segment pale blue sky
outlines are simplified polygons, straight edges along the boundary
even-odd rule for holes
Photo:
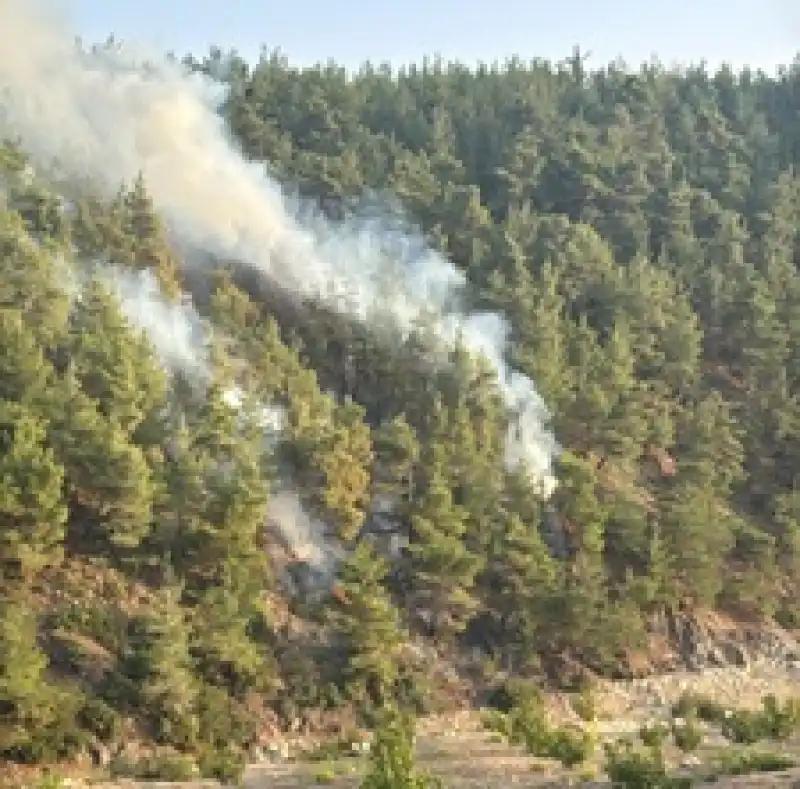
[[[770,69],[778,63],[788,63],[800,48],[800,0],[511,0],[403,0],[399,2],[368,0],[299,0],[275,3],[264,0],[64,0],[72,12],[75,30],[94,42],[113,32],[118,38],[138,40],[181,53],[205,54],[210,43],[234,47],[250,58],[256,56],[262,43],[282,49],[294,63],[308,63],[332,57],[351,68],[366,59],[403,63],[436,53],[466,61],[501,59],[515,53],[527,59],[536,55],[556,59],[568,55],[574,43],[593,53],[592,61],[606,62],[621,54],[629,63],[637,65],[655,52],[664,63],[705,59],[714,64],[724,60],[739,65],[745,63]]]

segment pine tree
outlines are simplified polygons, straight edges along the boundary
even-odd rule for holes
[[[387,570],[386,563],[375,554],[367,542],[361,542],[343,560],[337,571],[336,593],[332,599],[331,624],[341,640],[347,653],[346,675],[354,695],[370,701],[379,707],[391,698],[398,675],[399,652],[403,639],[398,613],[383,585]]]
[[[434,449],[435,456],[428,461],[423,490],[418,494],[411,512],[410,566],[414,603],[418,611],[427,611],[431,617],[431,626],[436,634],[446,639],[462,630],[466,623],[466,617],[474,611],[476,603],[473,593],[475,576],[479,568],[478,558],[470,552],[464,542],[467,525],[467,514],[463,507],[454,502],[444,469],[444,461],[438,449]]]
[[[552,607],[559,591],[559,567],[557,562],[548,552],[536,523],[524,523],[517,514],[507,513],[495,539],[491,543],[489,558],[481,586],[487,590],[485,604],[496,619],[498,630],[496,647],[513,656],[515,667],[523,670],[535,657],[539,649],[550,640],[552,629],[560,626],[552,617]]]
[[[357,535],[364,521],[370,483],[370,470],[373,455],[370,429],[363,421],[364,410],[355,404],[348,404],[336,410],[334,427],[322,439],[312,455],[312,463],[322,477],[321,505],[326,521],[331,522],[341,539],[349,541]]]
[[[15,402],[41,403],[52,383],[53,371],[34,332],[26,325],[22,311],[3,308],[0,312],[0,389],[0,396],[7,400]]]
[[[143,451],[130,442],[128,434],[114,422],[104,419],[93,402],[83,394],[74,378],[69,376],[48,394],[47,414],[50,418],[48,437],[58,461],[65,469],[67,496],[72,512],[80,512],[82,517],[69,520],[68,540],[74,547],[92,548],[103,553],[125,551],[138,547],[150,531],[154,501],[158,487]]]
[[[175,434],[175,450],[166,471],[167,496],[159,506],[159,516],[154,537],[155,543],[167,547],[178,576],[186,581],[188,594],[196,594],[211,586],[223,586],[230,590],[246,588],[249,580],[267,580],[267,571],[263,554],[259,548],[259,539],[268,508],[268,481],[265,477],[262,450],[263,434],[255,413],[248,411],[248,402],[234,408],[226,401],[224,377],[209,386],[202,400],[187,405],[186,422]]]
[[[134,620],[130,641],[131,647],[123,662],[122,671],[136,683],[139,705],[150,722],[156,740],[184,747],[193,745],[198,734],[196,710],[198,687],[193,673],[189,647],[189,628],[179,602],[180,590],[166,588],[160,590],[150,610]]]
[[[45,672],[49,661],[37,644],[37,617],[31,615],[30,606],[18,596],[2,595],[0,599],[0,752],[4,759],[13,759],[21,752],[28,750],[35,752],[37,736],[47,722],[46,689]]]
[[[23,406],[0,400],[0,559],[2,576],[8,574],[26,579],[33,573],[58,559],[62,550],[68,511],[63,499],[64,469],[57,461],[52,450],[46,447],[47,426]]]
[[[414,760],[414,749],[415,735],[413,718],[388,707],[383,713],[380,723],[376,730],[374,741],[371,747],[367,772],[360,785],[360,789],[441,789],[442,785],[440,779],[415,769]]]
[[[723,579],[722,570],[726,557],[734,544],[735,520],[729,510],[715,497],[712,489],[707,486],[701,487],[691,479],[684,482],[678,481],[664,497],[660,522],[669,554],[672,573],[672,582],[680,598],[702,605],[712,605],[722,586]]]
[[[113,420],[132,437],[143,424],[151,429],[142,431],[152,437],[159,427],[157,412],[164,407],[166,398],[166,378],[155,362],[153,352],[146,338],[133,330],[123,316],[119,302],[97,281],[89,285],[71,319],[72,344],[69,351],[72,368],[84,393],[98,402],[99,409],[105,418]]]
[[[270,676],[270,668],[267,658],[250,639],[248,632],[250,618],[233,590],[217,586],[204,592],[195,610],[191,643],[191,652],[204,678],[211,684],[225,688],[239,699],[252,690],[262,690],[269,687],[275,676]]]

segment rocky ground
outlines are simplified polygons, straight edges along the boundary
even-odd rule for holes
[[[578,785],[605,785],[603,744],[637,736],[643,724],[671,721],[673,704],[686,694],[707,697],[731,709],[759,709],[764,695],[773,694],[780,699],[800,698],[800,647],[794,637],[779,629],[743,631],[720,621],[687,621],[656,623],[655,634],[667,637],[674,646],[671,654],[664,657],[667,662],[679,662],[685,668],[640,679],[598,684],[594,694],[597,717],[590,725],[580,720],[566,694],[555,694],[548,699],[552,724],[590,726],[599,742],[592,760],[571,771],[547,760],[535,759],[485,729],[477,713],[462,713],[430,718],[419,724],[416,756],[421,767],[441,776],[450,789],[494,789]],[[766,786],[800,788],[800,767],[781,772],[726,776],[722,764],[736,749],[712,727],[705,727],[702,746],[693,754],[682,754],[675,746],[666,748],[666,761],[672,770],[693,775],[700,784],[714,778],[716,787]],[[358,787],[359,764],[355,758],[316,764],[281,761],[252,766],[246,775],[246,784],[253,789],[304,789],[324,782],[333,787]],[[800,763],[800,738],[789,743],[755,745],[748,750],[779,752]]]
[[[765,660],[745,667],[723,667],[692,672],[684,672],[602,686],[597,693],[598,719],[592,725],[599,743],[595,757],[581,767],[567,771],[551,761],[528,757],[521,749],[504,743],[498,736],[486,731],[476,713],[463,713],[426,719],[418,729],[417,755],[419,766],[441,776],[450,789],[503,789],[507,787],[549,787],[571,785],[597,786],[604,785],[602,743],[636,735],[643,724],[671,720],[671,705],[687,693],[702,695],[734,708],[758,708],[764,695],[771,693],[781,698],[800,697],[800,667]],[[692,755],[684,755],[674,747],[666,749],[667,761],[674,771],[695,774],[700,782],[713,776],[717,787],[800,787],[800,768],[780,772],[738,776],[719,775],[719,762],[732,745],[710,727],[705,733],[702,746]],[[321,763],[278,761],[253,766],[247,773],[246,785],[252,789],[301,789],[322,784],[343,789],[358,786],[359,763],[355,758]],[[581,722],[564,697],[551,698],[552,720],[561,724]],[[742,749],[784,753],[800,762],[800,738],[792,742]]]
[[[485,729],[475,712],[428,718],[419,725],[417,744],[418,765],[441,776],[450,789],[502,789],[509,786],[532,787],[605,784],[603,744],[637,736],[642,726],[672,721],[672,706],[687,694],[708,698],[732,710],[760,708],[763,697],[771,693],[780,699],[800,698],[800,646],[793,636],[778,629],[755,629],[749,632],[720,620],[700,622],[694,619],[655,623],[654,634],[665,638],[673,647],[661,657],[666,665],[680,664],[685,668],[634,680],[600,683],[594,691],[597,719],[588,725],[579,718],[566,694],[553,694],[548,700],[552,724],[590,726],[598,742],[594,757],[580,767],[569,771],[550,761],[532,758]],[[702,745],[693,754],[683,754],[674,746],[666,748],[666,760],[671,770],[692,775],[701,783],[713,776],[717,787],[784,786],[800,789],[800,767],[782,772],[726,776],[722,763],[734,753],[757,752],[780,753],[800,763],[800,738],[786,743],[764,743],[748,748],[733,746],[713,726],[704,728]],[[251,788],[302,789],[324,782],[333,787],[357,787],[359,768],[357,759],[342,759],[337,762],[313,763],[280,759],[251,767],[245,783]]]

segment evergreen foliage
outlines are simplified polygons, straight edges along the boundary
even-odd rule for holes
[[[476,645],[500,664],[528,673],[560,655],[611,674],[628,651],[644,648],[647,616],[671,608],[715,608],[796,626],[800,619],[800,181],[800,66],[773,77],[748,70],[584,69],[579,54],[562,65],[519,62],[475,68],[435,61],[395,72],[368,66],[353,76],[333,65],[299,70],[269,52],[254,66],[217,51],[189,66],[225,77],[232,89],[223,113],[244,152],[339,218],[364,194],[391,191],[434,247],[466,273],[475,305],[502,311],[512,327],[511,362],[537,382],[563,448],[554,498],[542,503],[523,475],[504,469],[503,444],[508,426],[491,375],[461,350],[438,372],[424,366],[425,329],[396,346],[313,305],[281,306],[220,263],[197,307],[217,329],[208,392],[163,371],[152,341],[132,326],[113,291],[94,281],[74,300],[64,291],[63,260],[105,260],[126,271],[151,271],[169,299],[192,288],[140,178],[109,203],[84,194],[68,212],[53,187],[28,174],[23,153],[9,142],[0,155],[0,759],[31,762],[66,758],[91,739],[137,736],[198,754],[210,765],[253,742],[256,719],[355,703],[363,712],[408,693],[420,672],[410,645],[424,640],[444,657],[466,657]],[[314,595],[294,595],[267,514],[288,477],[313,529],[325,527],[344,555]],[[388,723],[367,787],[380,787],[406,754],[408,731],[397,721]],[[283,407],[287,424],[275,446],[266,446],[259,407]],[[408,546],[389,551],[373,534],[377,522]],[[225,400],[234,383],[247,391],[240,409]],[[412,775],[403,786],[428,785]]]

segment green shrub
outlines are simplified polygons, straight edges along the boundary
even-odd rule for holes
[[[303,760],[313,762],[325,762],[342,758],[355,756],[350,747],[350,742],[343,740],[334,740],[327,742],[321,743],[312,750],[305,751],[302,755]]]
[[[624,741],[614,746],[606,745],[606,773],[614,786],[626,789],[687,789],[691,784],[691,779],[668,775],[661,750],[657,748],[635,748],[631,742]]]
[[[510,741],[515,744],[523,745],[530,754],[536,756],[547,756],[546,752],[551,745],[551,733],[547,725],[543,707],[531,701],[514,708],[508,716],[510,736]]]
[[[187,755],[172,753],[159,753],[139,759],[134,759],[124,756],[119,757],[112,762],[110,770],[112,777],[127,778],[144,781],[188,782],[197,777],[199,771],[194,759]]]
[[[687,718],[683,724],[673,723],[672,730],[673,738],[677,747],[686,754],[697,750],[702,743],[703,737],[702,731],[694,718]]]
[[[376,730],[370,754],[367,771],[359,789],[441,789],[441,780],[426,773],[419,772],[414,765],[413,745],[414,741],[414,722],[410,715],[400,713],[395,710],[385,710],[382,723]]]
[[[796,766],[795,760],[782,754],[763,752],[747,752],[741,753],[727,752],[716,766],[719,774],[730,775],[740,775],[759,772],[760,773],[774,772],[786,770]]]
[[[401,709],[418,716],[425,715],[433,712],[435,695],[432,691],[432,684],[431,679],[427,672],[409,667],[400,667],[400,673],[394,684],[393,698]]]
[[[200,775],[204,778],[214,779],[225,785],[239,785],[245,770],[246,762],[244,755],[241,751],[228,748],[220,750],[210,749],[203,751],[198,761]]]
[[[786,630],[794,630],[800,628],[800,613],[797,606],[784,601],[776,613],[774,618],[777,623]]]
[[[86,731],[92,734],[100,741],[106,743],[114,742],[119,738],[121,729],[121,719],[117,712],[101,699],[94,697],[90,697],[85,700],[78,712],[77,719],[80,726]]]
[[[512,735],[512,726],[510,717],[506,714],[494,709],[483,711],[481,718],[483,726],[486,730],[491,731],[506,739],[510,739]]]
[[[122,653],[127,643],[127,617],[113,605],[85,605],[75,602],[65,602],[42,617],[42,625],[45,631],[63,630],[83,634],[114,654]]]
[[[34,726],[26,725],[26,721],[17,720],[13,739],[7,748],[0,747],[0,762],[7,761],[30,765],[52,763],[72,759],[85,749],[89,743],[89,737],[80,727],[77,716],[82,699],[80,693],[69,687],[42,686],[42,700],[37,710],[39,717]]]
[[[666,742],[669,735],[669,728],[662,724],[655,724],[650,726],[646,725],[642,726],[639,731],[639,736],[643,744],[649,748],[662,748]]]
[[[61,789],[64,785],[64,780],[61,776],[54,774],[47,774],[39,778],[36,783],[34,789]]]
[[[197,720],[191,713],[171,709],[162,711],[154,712],[146,716],[151,725],[151,731],[154,741],[161,745],[174,747],[181,750],[191,749],[197,745]]]
[[[790,700],[782,706],[773,694],[763,698],[761,711],[738,710],[730,711],[721,705],[706,698],[686,695],[673,708],[674,715],[689,718],[695,717],[699,720],[719,726],[723,735],[732,742],[739,744],[753,744],[764,739],[787,740],[800,729],[800,700]]]
[[[570,700],[572,708],[581,720],[588,722],[596,720],[597,714],[597,709],[595,697],[592,687],[587,685],[577,693],[573,694]]]
[[[711,724],[721,725],[726,720],[728,713],[726,707],[706,697],[689,694],[684,694],[678,702],[672,707],[672,716],[686,719],[693,718]]]
[[[770,694],[762,699],[762,716],[764,721],[763,726],[768,738],[781,741],[790,739],[800,728],[800,700],[790,699],[782,707],[774,695]]]
[[[589,733],[579,730],[559,729],[552,732],[550,736],[550,742],[544,753],[539,755],[559,760],[565,768],[571,768],[584,763],[591,755],[594,749],[594,741]]]
[[[754,744],[767,736],[767,729],[762,713],[740,710],[729,715],[723,722],[721,726],[721,732],[726,739],[738,744]]]
[[[225,749],[231,746],[246,746],[254,741],[256,734],[256,725],[251,715],[246,714],[241,705],[232,700],[226,691],[218,687],[203,684],[200,690],[198,701],[199,739],[216,750]]]
[[[333,782],[336,777],[336,770],[330,765],[325,765],[320,767],[314,772],[313,778],[316,784],[328,784]]]
[[[153,780],[177,782],[189,781],[197,777],[198,771],[197,764],[191,756],[179,754],[159,754],[145,761],[137,777],[143,780]]]
[[[491,709],[504,713],[509,713],[516,707],[531,705],[539,708],[543,702],[543,695],[540,687],[532,681],[515,679],[506,681],[497,686],[490,694],[487,700],[487,706]]]
[[[594,748],[594,742],[590,734],[579,729],[551,729],[547,723],[543,704],[529,696],[522,704],[514,707],[506,714],[496,710],[484,711],[483,724],[485,728],[502,736],[512,743],[523,746],[529,754],[536,757],[558,759],[565,767],[573,767],[584,762],[591,754]]]
[[[137,704],[139,693],[139,687],[136,681],[117,671],[107,671],[97,690],[99,697],[112,707],[119,709],[129,709]]]

